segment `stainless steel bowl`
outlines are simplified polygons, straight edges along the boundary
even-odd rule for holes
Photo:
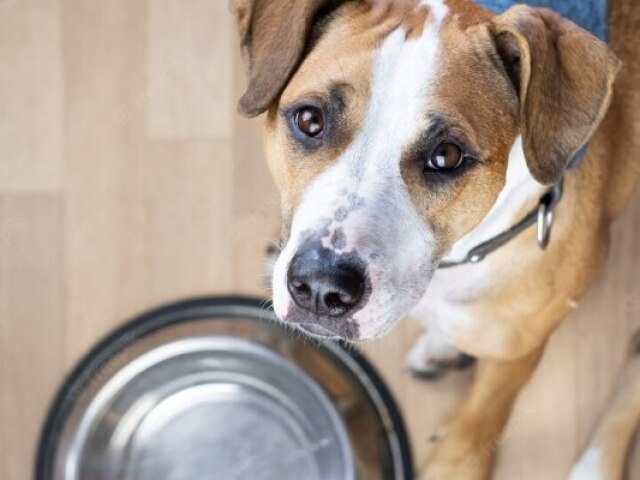
[[[259,300],[236,298],[211,298],[191,301],[165,307],[133,320],[97,346],[68,378],[53,405],[42,436],[36,471],[36,480],[247,480],[374,480],[411,478],[411,462],[405,431],[391,397],[369,365],[358,354],[333,343],[317,344],[281,327]]]

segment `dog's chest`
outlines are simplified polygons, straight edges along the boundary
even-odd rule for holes
[[[522,341],[527,339],[520,320],[530,318],[531,311],[540,307],[537,301],[523,297],[517,286],[531,265],[526,261],[513,265],[508,256],[505,264],[505,258],[494,258],[481,264],[464,266],[438,271],[425,295],[412,312],[412,317],[420,322],[427,331],[440,332],[447,343],[464,352],[473,356],[494,355],[511,356],[528,347]],[[511,292],[505,296],[506,291]]]
[[[513,248],[507,253],[507,247],[503,247],[485,260],[476,264],[465,264],[451,268],[437,270],[426,293],[411,314],[426,327],[428,323],[437,322],[441,331],[450,332],[473,328],[475,322],[483,319],[474,319],[470,312],[479,304],[490,301],[493,292],[501,290],[511,282],[516,282],[523,269],[527,269],[527,263],[520,254],[520,260],[511,259],[507,268],[503,268],[505,255],[513,255]],[[491,210],[479,225],[454,244],[447,257],[452,260],[464,258],[469,250],[504,231],[514,224],[526,209],[541,197],[546,188],[531,177],[526,162],[522,145],[522,139],[518,136],[510,153],[505,185]],[[520,248],[537,249],[537,244],[526,244]]]
[[[438,324],[444,332],[454,327],[458,329],[472,326],[473,319],[469,312],[471,307],[486,298],[497,285],[499,277],[498,272],[493,272],[490,262],[476,265],[465,265],[449,269],[437,271],[426,293],[412,312],[412,316],[426,327],[434,322]]]

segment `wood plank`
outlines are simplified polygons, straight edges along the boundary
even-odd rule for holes
[[[232,292],[234,283],[233,257],[235,240],[231,226],[233,222],[232,195],[232,177],[233,173],[230,142],[220,141],[192,141],[169,140],[152,142],[146,180],[147,240],[147,257],[149,304],[155,304],[189,296]]]
[[[81,0],[66,0],[65,6],[66,138],[66,162],[68,170],[67,200],[68,210],[68,301],[67,358],[70,365],[105,333],[134,312],[145,308],[146,250],[144,211],[143,170],[146,147],[144,123],[145,114],[134,101],[146,85],[145,59],[146,52],[145,3],[120,0],[105,2],[88,2]]]
[[[6,0],[0,3],[0,103],[0,192],[43,191],[58,191],[64,184],[63,142],[63,82],[60,3],[54,0],[32,1]]]
[[[579,450],[578,425],[575,410],[578,394],[576,387],[577,359],[575,355],[577,342],[578,318],[569,318],[552,337],[539,367],[528,386],[524,389],[516,405],[510,422],[499,445],[499,467],[495,475],[496,480],[506,480],[514,478],[537,479],[544,472],[544,479],[566,479]]]
[[[0,362],[3,366],[0,392],[2,427],[0,432],[3,460],[0,464],[0,477],[7,480],[22,480],[32,477],[32,464],[45,412],[64,370],[65,324],[65,220],[63,199],[60,194],[0,195],[0,229],[3,233],[0,242],[0,301],[2,315],[0,319]]]
[[[431,437],[442,432],[443,428],[461,403],[472,382],[475,369],[471,368],[460,372],[451,372],[440,380],[430,381],[415,378],[404,372],[406,380],[404,406],[407,417],[406,421],[408,425],[417,465],[423,465],[431,451],[432,444]],[[404,348],[399,352],[402,361],[422,332],[422,327],[414,323],[406,326]]]
[[[632,448],[630,454],[630,458],[628,470],[629,474],[629,480],[640,480],[640,440],[638,440],[638,434],[636,434],[636,439],[635,444]]]
[[[235,42],[233,23],[227,1],[194,0],[187,3],[180,0],[149,0],[148,54],[148,71],[149,83],[141,101],[147,103],[149,132],[152,137],[191,137],[196,136],[229,138],[232,132],[233,96],[233,49]]]
[[[265,264],[265,251],[268,245],[279,240],[280,232],[280,212],[279,197],[263,156],[261,136],[261,119],[245,119],[235,114],[233,125],[233,151],[234,167],[232,205],[234,217],[233,225],[235,252],[235,288],[240,292],[269,298],[271,288],[267,280]],[[236,102],[242,95],[246,86],[245,69],[236,40],[233,52],[233,90],[232,99],[234,110]],[[231,29],[235,36],[235,28]]]

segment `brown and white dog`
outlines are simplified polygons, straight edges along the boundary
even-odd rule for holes
[[[609,226],[630,198],[640,177],[640,56],[633,40],[640,27],[640,4],[634,0],[611,0],[610,46],[550,11],[519,5],[497,16],[466,0],[233,0],[249,74],[249,87],[239,103],[241,112],[251,117],[265,112],[264,145],[269,166],[282,196],[283,244],[273,275],[274,310],[283,321],[316,336],[362,341],[382,336],[411,311],[427,328],[407,360],[414,370],[431,373],[458,361],[462,352],[481,359],[474,386],[420,477],[441,480],[490,478],[494,455],[476,453],[498,440],[520,388],[528,381],[552,332],[589,287],[606,254]],[[640,413],[640,381],[637,373],[632,382],[624,382],[590,447],[574,473],[573,479],[620,479],[625,451]],[[469,249],[509,228],[537,204],[549,187],[564,178],[564,196],[557,208],[552,242],[545,252],[538,248],[532,227],[479,264],[437,269],[443,260],[464,258]],[[573,158],[588,143],[588,154],[578,169],[566,170]]]

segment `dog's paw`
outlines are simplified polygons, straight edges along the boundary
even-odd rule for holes
[[[405,359],[405,366],[415,377],[428,380],[436,380],[442,377],[448,370],[455,369],[463,369],[473,364],[475,359],[459,351],[442,335],[432,332],[427,332],[422,335],[415,344]]]
[[[482,445],[477,445],[473,443],[461,442],[457,439],[446,437],[441,440],[434,447],[425,466],[421,470],[417,478],[421,480],[487,480],[491,475],[494,453],[492,449],[483,449]]]

